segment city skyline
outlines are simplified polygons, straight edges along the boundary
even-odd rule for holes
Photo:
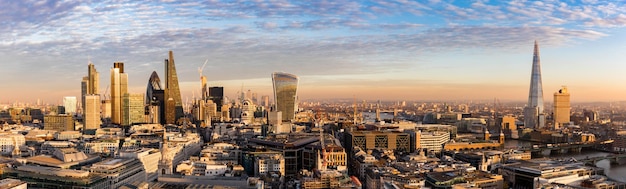
[[[620,62],[626,55],[620,52],[626,40],[626,9],[623,3],[597,1],[537,2],[513,1],[508,2],[490,1],[465,2],[431,1],[420,2],[398,1],[311,1],[283,1],[232,3],[221,1],[202,2],[174,1],[158,2],[144,1],[91,3],[87,2],[59,2],[35,3],[25,1],[11,2],[2,2],[7,11],[0,13],[5,22],[0,23],[0,48],[4,63],[0,73],[1,89],[0,102],[35,102],[38,98],[49,103],[59,103],[64,96],[81,96],[80,79],[87,74],[85,68],[91,60],[98,70],[109,70],[113,62],[124,62],[128,80],[128,92],[143,93],[152,72],[164,73],[163,54],[169,50],[176,51],[177,68],[183,103],[194,94],[198,99],[201,86],[197,69],[209,58],[204,74],[210,86],[224,86],[225,96],[234,99],[241,86],[263,95],[272,95],[272,80],[267,76],[274,72],[287,72],[300,76],[298,99],[353,98],[371,100],[478,100],[494,99],[522,101],[527,97],[533,40],[537,40],[541,46],[543,86],[545,91],[555,91],[564,85],[568,86],[572,102],[626,100],[626,87],[611,84],[626,79],[626,75],[620,73],[626,66]],[[104,91],[110,84],[108,74],[100,74],[99,91]]]

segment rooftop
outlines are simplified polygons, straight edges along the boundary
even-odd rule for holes
[[[48,167],[38,166],[24,165],[19,167],[18,166],[17,170],[22,171],[35,173],[45,175],[57,176],[62,177],[71,177],[80,178],[89,176],[89,172],[87,171],[68,169],[64,169]]]
[[[6,189],[21,185],[26,183],[20,180],[7,178],[8,179],[4,179],[0,180],[0,188],[5,189],[6,187]]]

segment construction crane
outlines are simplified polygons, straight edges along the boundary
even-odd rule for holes
[[[110,84],[109,86],[108,84],[103,94],[103,98],[105,98],[102,100],[107,100],[108,98],[107,97],[107,93],[109,89]],[[110,95],[109,96],[110,98]]]
[[[207,90],[206,86],[207,80],[205,76],[203,76],[203,70],[208,62],[208,59],[206,59],[203,65],[203,66],[198,68],[198,72],[200,76],[201,86],[202,91],[201,92],[201,96],[204,101],[207,97],[208,98]]]
[[[208,62],[208,59],[206,59],[202,67],[198,67],[198,72],[201,78],[203,77],[203,70]]]

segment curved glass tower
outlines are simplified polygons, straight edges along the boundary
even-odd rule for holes
[[[164,90],[162,86],[161,87],[161,82],[159,77],[156,71],[153,71],[149,79],[147,87],[145,100],[145,104],[147,104],[152,108],[156,108],[156,110],[146,109],[146,114],[158,114],[156,115],[150,115],[155,116],[158,118],[158,123],[165,124],[165,114],[164,107],[165,103],[164,98]]]
[[[543,128],[545,125],[545,121],[542,84],[541,71],[538,43],[535,40],[534,49],[533,60],[531,78],[528,101],[527,105],[524,109],[524,123],[526,128]]]
[[[290,121],[294,119],[297,108],[297,96],[298,76],[291,74],[278,72],[274,72],[272,75],[273,86],[274,92],[274,99],[276,110],[282,112],[282,117],[283,121]]]

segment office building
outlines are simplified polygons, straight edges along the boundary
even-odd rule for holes
[[[304,154],[306,150],[306,146],[319,141],[319,136],[312,134],[307,134],[300,133],[296,134],[291,134],[275,135],[264,138],[250,138],[248,145],[251,149],[259,150],[266,149],[272,151],[276,151],[283,154],[283,158],[285,159],[285,171],[284,175],[289,176],[296,176],[300,170],[306,168],[302,165],[312,165],[316,162],[305,162]],[[244,154],[244,161],[253,162],[251,153]],[[253,170],[254,168],[249,164],[243,163],[247,170]],[[249,172],[249,176],[255,173]]]
[[[568,124],[570,121],[570,108],[571,110],[570,101],[570,95],[567,90],[567,87],[563,86],[559,91],[554,93],[554,113],[553,117],[554,121],[554,129],[557,130],[563,127],[564,124]]]
[[[565,184],[569,185],[576,182],[580,182],[602,171],[603,169],[584,165],[586,164],[579,162],[572,162],[556,161],[541,159],[533,159],[526,161],[519,161],[518,163],[506,164],[498,168],[498,172],[503,175],[504,178],[507,182],[509,187],[514,188],[542,188],[542,184],[553,183]]]
[[[88,75],[84,77],[83,78],[81,82],[81,110],[84,114],[85,106],[85,97],[86,95],[99,94],[99,74],[95,68],[94,64],[90,63],[89,61],[88,68]]]
[[[217,112],[221,112],[222,110],[222,105],[224,105],[224,89],[223,87],[219,87],[215,86],[209,88],[209,100],[213,101],[217,106]]]
[[[274,95],[274,102],[276,107],[275,111],[279,111],[282,112],[282,117],[284,121],[292,121],[295,117],[295,113],[297,109],[297,95],[298,77],[292,74],[276,72],[272,74],[273,87]]]
[[[68,114],[73,115],[77,113],[77,98],[74,96],[67,96],[63,98],[63,104],[65,108],[65,113]]]
[[[112,104],[110,99],[103,99],[101,102],[101,114],[102,118],[111,118],[112,113],[111,108],[112,108],[111,105]]]
[[[443,145],[449,141],[450,141],[450,133],[446,132],[437,131],[433,132],[423,132],[420,131],[416,132],[416,143],[418,142],[420,143],[415,145],[417,149],[415,150],[422,149],[428,152],[433,152],[437,153],[442,151]]]
[[[261,105],[266,108],[269,108],[270,104],[269,103],[269,97],[268,95],[264,95],[260,98],[262,99]]]
[[[426,186],[435,189],[439,189],[456,188],[452,185],[459,184],[470,184],[476,188],[487,189],[500,189],[504,187],[504,180],[502,175],[492,174],[491,173],[477,170],[470,171],[462,170],[452,170],[454,171],[438,172],[430,172],[425,174],[426,180]]]
[[[0,134],[0,153],[3,155],[19,155],[20,153],[20,147],[25,145],[25,136],[21,134]]]
[[[539,54],[539,50],[537,41],[535,41],[531,77],[528,101],[527,105],[524,109],[524,124],[526,128],[543,128],[545,125],[544,104],[541,74],[541,70]]]
[[[91,173],[89,171],[68,169],[55,168],[42,166],[23,165],[13,169],[5,169],[4,176],[7,178],[19,179],[27,182],[29,187],[36,188],[60,188],[103,189],[113,188],[109,185],[109,181],[106,176],[106,175]]]
[[[71,131],[75,130],[75,125],[73,117],[70,115],[60,114],[62,115],[48,115],[44,116],[44,130],[65,131]]]
[[[111,70],[111,122],[118,125],[122,124],[122,98],[124,94],[128,93],[128,77],[124,70],[124,64],[121,62],[114,62],[114,66]]]
[[[164,92],[165,106],[164,110],[166,115],[165,114],[166,124],[175,124],[179,118],[183,117],[183,111],[182,102],[179,85],[178,79],[176,71],[175,64],[172,51],[169,51],[169,59],[165,59],[165,76],[166,74],[165,87]]]
[[[122,125],[130,125],[134,123],[142,123],[145,121],[145,117],[144,94],[135,94],[125,93],[122,98]]]
[[[140,160],[144,168],[146,175],[146,181],[149,182],[156,180],[158,175],[157,171],[158,169],[158,163],[161,157],[161,153],[158,149],[144,148],[139,148],[135,149],[129,149],[121,150],[119,157],[122,158],[130,158],[128,159],[136,158]]]
[[[254,176],[257,177],[264,176],[265,174],[274,172],[275,173],[280,173],[280,175],[285,175],[285,159],[282,154],[278,153],[274,153],[270,152],[271,153],[253,153],[255,157],[255,163]]]
[[[84,118],[83,129],[84,130],[92,130],[99,129],[101,124],[101,117],[100,113],[101,109],[101,103],[100,96],[95,94],[89,94],[84,96],[85,100],[85,105],[83,120]]]
[[[146,174],[142,162],[138,159],[132,158],[130,159],[110,159],[99,162],[92,165],[91,167],[83,168],[89,170],[90,173],[93,173],[105,175],[108,179],[110,184],[110,188],[118,188],[125,184],[128,184],[136,182],[146,182]]]
[[[500,126],[500,131],[504,133],[507,137],[508,138],[512,138],[516,139],[519,138],[518,131],[517,132],[516,118],[512,116],[508,115],[504,116],[503,116],[496,119],[496,125],[499,126]]]
[[[356,146],[360,147],[362,150],[381,149],[395,150],[407,152],[410,152],[410,134],[408,133],[380,131],[354,131],[346,133],[345,142],[345,149],[351,151]],[[449,133],[445,133],[448,135],[443,137],[449,137]],[[422,139],[424,136],[422,133]]]
[[[148,84],[146,92],[146,97],[145,99],[148,106],[149,111],[146,112],[149,118],[159,120],[155,123],[165,124],[165,108],[164,110],[165,100],[164,92],[159,76],[155,70],[151,75]]]

